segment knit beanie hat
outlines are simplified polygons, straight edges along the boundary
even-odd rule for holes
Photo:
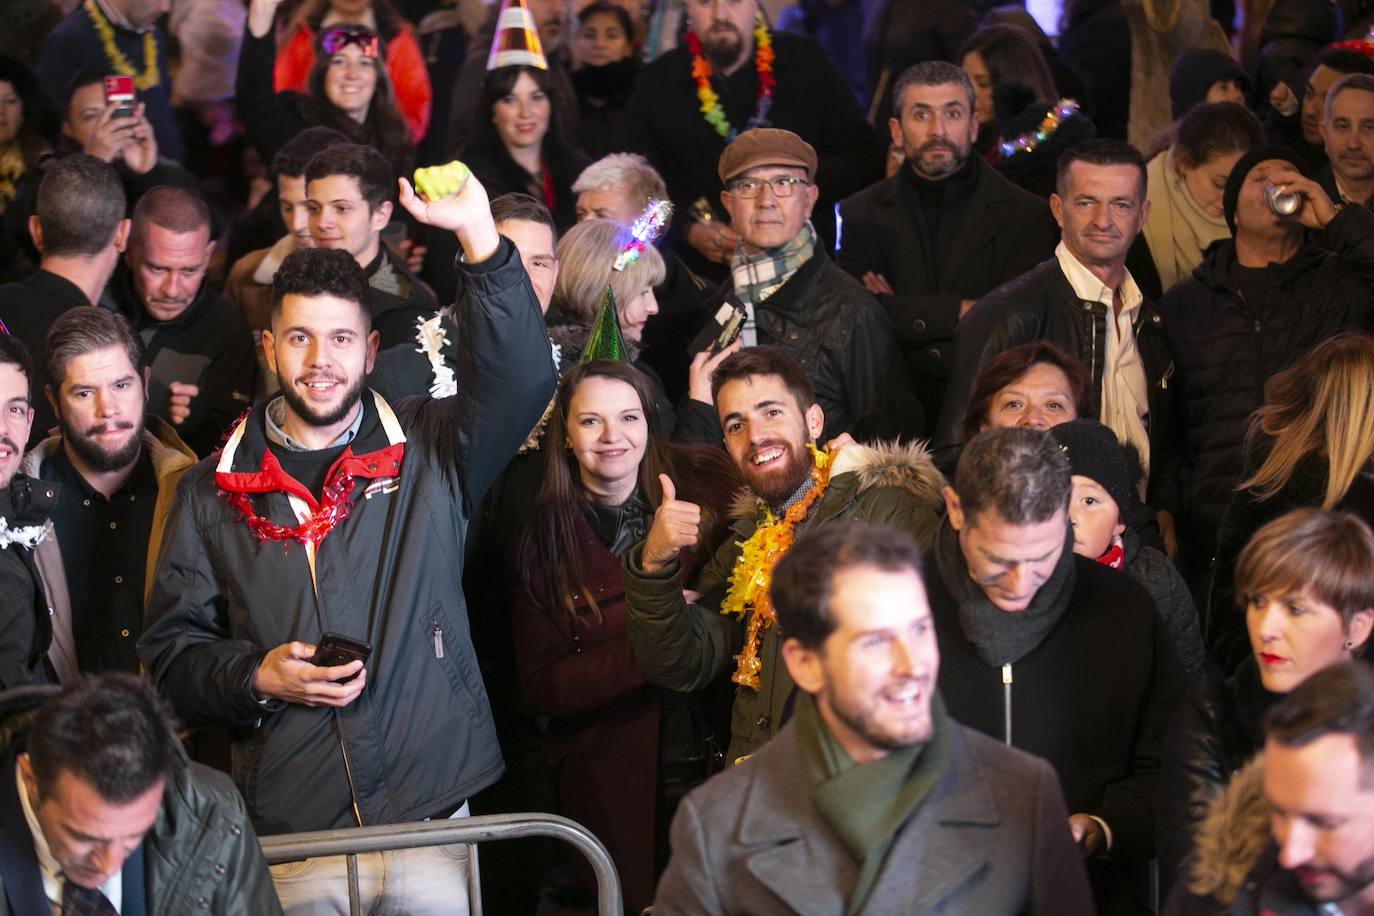
[[[1244,93],[1249,94],[1250,80],[1245,71],[1235,59],[1223,51],[1212,49],[1189,49],[1181,52],[1174,60],[1169,77],[1169,92],[1172,119],[1176,120],[1196,105],[1205,101],[1207,93],[1214,84],[1228,80],[1236,81]]]
[[[1128,465],[1121,446],[1113,432],[1099,421],[1088,419],[1079,419],[1052,427],[1049,432],[1069,461],[1072,474],[1089,478],[1101,486],[1116,503],[1123,521],[1135,500]]]
[[[1223,207],[1226,222],[1232,234],[1235,234],[1235,213],[1241,188],[1250,171],[1261,162],[1269,160],[1280,160],[1291,164],[1296,171],[1309,178],[1300,156],[1287,146],[1271,143],[1267,143],[1254,148],[1245,153],[1237,162],[1227,180],[1223,198]]]

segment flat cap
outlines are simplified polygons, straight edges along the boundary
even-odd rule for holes
[[[741,133],[722,153],[718,162],[718,174],[723,184],[749,170],[761,166],[788,166],[805,169],[808,181],[814,180],[818,159],[814,148],[791,131],[773,128],[755,128]]]

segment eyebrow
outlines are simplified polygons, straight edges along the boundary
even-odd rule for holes
[[[342,327],[321,333],[317,336],[330,336],[342,334],[359,334],[357,329]],[[302,326],[292,326],[283,330],[282,334],[288,334],[294,332],[301,332],[309,335],[316,336],[316,332],[313,329]]]
[[[10,399],[7,403],[11,405],[16,404],[22,404],[28,407],[31,403],[30,397],[24,396],[17,396]]]
[[[751,412],[756,412],[769,407],[778,406],[782,406],[784,402],[777,400],[766,400],[754,404],[750,409]],[[737,411],[726,415],[722,422],[728,422],[743,417],[743,413]]]
[[[1028,563],[1035,563],[1045,561],[1054,553],[1054,549],[1049,550],[1044,554],[1037,557],[1020,559],[1020,560],[1001,557],[983,548],[982,552],[989,561],[1000,564],[1016,564],[1020,565]]]
[[[112,380],[109,384],[118,384],[124,382],[134,381],[136,377],[132,374],[128,374]],[[91,383],[72,382],[72,389],[94,388],[99,387],[97,384]]]

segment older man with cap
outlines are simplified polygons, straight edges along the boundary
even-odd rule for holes
[[[1346,329],[1368,330],[1374,310],[1374,215],[1365,207],[1335,205],[1320,185],[1302,173],[1299,155],[1286,147],[1270,144],[1251,149],[1232,169],[1223,197],[1224,214],[1234,236],[1212,245],[1192,277],[1176,284],[1162,299],[1163,326],[1175,369],[1173,380],[1185,499],[1191,515],[1183,521],[1195,555],[1212,557],[1215,534],[1243,466],[1242,446],[1250,413],[1261,404],[1265,381],[1292,365],[1322,341]],[[1210,650],[1227,666],[1249,653],[1249,646],[1218,647],[1211,632],[1205,634]],[[1294,196],[1288,215],[1270,205],[1271,188]]]
[[[742,133],[720,156],[717,173],[725,187],[719,199],[740,242],[730,260],[730,277],[707,308],[717,321],[728,319],[729,311],[719,306],[731,304],[742,319],[740,338],[745,348],[764,343],[782,348],[805,368],[826,416],[824,439],[846,431],[861,439],[909,437],[923,433],[923,410],[911,390],[891,319],[875,298],[858,282],[830,261],[810,219],[820,193],[814,182],[818,158],[812,146],[790,131],[759,127]]]

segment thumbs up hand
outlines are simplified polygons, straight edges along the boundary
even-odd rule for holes
[[[701,508],[696,504],[676,499],[675,487],[668,475],[660,474],[659,481],[663,491],[663,498],[656,512],[642,552],[642,567],[645,573],[655,574],[676,559],[681,549],[695,546],[698,539],[701,520]]]

